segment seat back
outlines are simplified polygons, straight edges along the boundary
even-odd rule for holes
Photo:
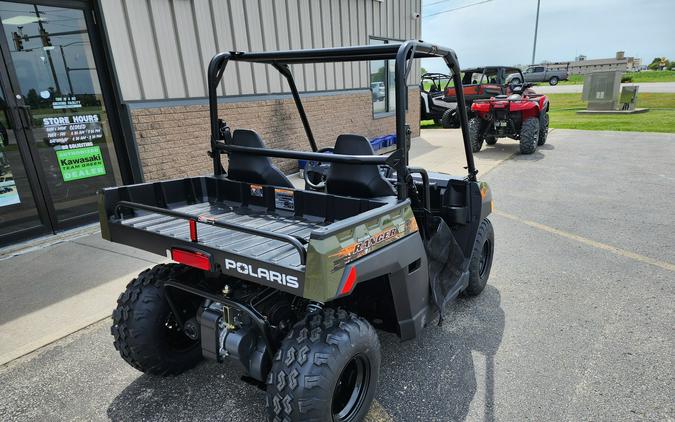
[[[236,152],[230,152],[228,162],[228,179],[250,183],[292,188],[293,186],[289,179],[275,166],[272,163],[269,157],[259,156]],[[238,129],[233,132],[231,143],[232,145],[256,148],[265,148],[263,141],[255,131],[244,129]]]
[[[396,195],[395,188],[382,176],[378,165],[361,165],[337,163],[332,163],[326,179],[326,193],[363,198],[369,198]],[[349,134],[338,135],[334,150],[334,154],[353,155],[375,155],[370,143],[364,136]]]

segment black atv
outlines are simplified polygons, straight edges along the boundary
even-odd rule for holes
[[[456,76],[460,73],[455,53],[450,49],[417,41],[401,43],[324,49],[253,53],[231,52],[217,54],[210,62],[208,74],[213,175],[103,189],[98,196],[103,238],[170,257],[175,263],[159,265],[145,271],[129,283],[113,314],[114,345],[124,360],[140,371],[159,376],[175,375],[194,367],[204,358],[237,361],[246,380],[263,384],[267,392],[267,416],[270,421],[361,421],[375,396],[381,359],[377,329],[394,332],[404,341],[418,337],[423,327],[442,317],[445,304],[460,294],[479,295],[488,281],[494,249],[494,233],[488,217],[492,209],[491,192],[485,183],[477,181],[465,113],[460,111],[468,175],[456,177],[409,166],[410,128],[406,125],[407,77],[412,59],[442,57]],[[376,156],[366,137],[354,134],[339,135],[331,153],[319,153],[288,65],[302,63],[362,61],[395,59],[397,150],[386,156]],[[233,131],[218,116],[217,88],[226,66],[232,62],[267,63],[286,77],[313,152],[269,149],[255,131],[239,128]],[[313,190],[299,190],[271,163],[270,157],[330,163],[323,185]],[[458,90],[458,103],[464,111],[464,98]],[[221,155],[227,155],[227,172],[222,165]]]

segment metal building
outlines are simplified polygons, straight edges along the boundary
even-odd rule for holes
[[[293,49],[394,42],[420,37],[420,0],[0,0],[0,51],[3,61],[0,70],[0,245],[96,220],[95,191],[106,186],[209,172],[205,68],[216,51]],[[393,133],[393,63],[382,62],[296,65],[292,68],[319,145],[332,146],[338,134],[352,132],[371,137]],[[232,127],[247,127],[259,132],[269,147],[308,148],[284,80],[273,69],[239,62],[227,70],[221,90],[221,113]],[[419,63],[411,70],[408,111],[414,135],[418,133],[418,93]],[[286,172],[297,171],[297,162],[278,162]]]

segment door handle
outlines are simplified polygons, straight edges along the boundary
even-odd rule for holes
[[[32,129],[33,123],[33,118],[30,106],[22,105],[18,105],[17,108],[18,109],[22,127],[24,130],[28,129]]]

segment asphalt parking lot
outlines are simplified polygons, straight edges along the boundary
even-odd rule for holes
[[[450,303],[443,326],[429,325],[420,341],[400,343],[394,335],[380,333],[383,353],[379,393],[368,419],[401,421],[564,420],[675,420],[675,287],[675,135],[554,130],[547,144],[531,156],[516,155],[517,143],[510,141],[497,144],[502,150],[516,154],[484,175],[494,191],[496,212],[492,217],[496,235],[496,254],[488,287],[480,297]],[[251,421],[263,420],[264,392],[239,381],[235,365],[206,363],[178,377],[162,379],[146,376],[125,365],[113,348],[107,319],[0,368],[0,420],[74,420],[167,421],[190,420]],[[433,155],[437,146],[431,141],[418,156]],[[490,147],[480,154],[491,155]]]

